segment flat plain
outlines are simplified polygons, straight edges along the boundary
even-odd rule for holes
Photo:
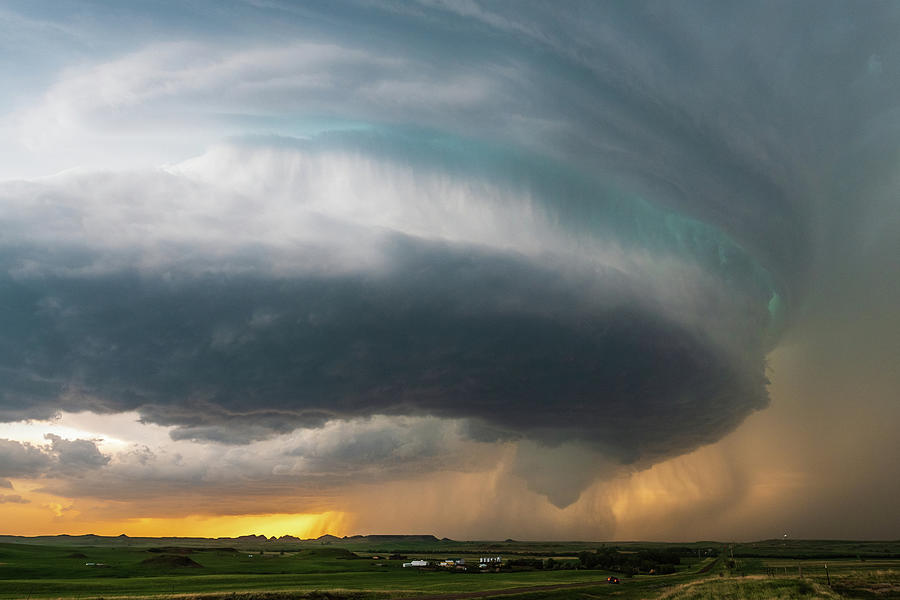
[[[361,536],[307,540],[253,536],[225,539],[57,536],[38,538],[0,537],[0,599],[199,598],[205,599],[282,600],[290,598],[518,598],[654,598],[680,600],[711,598],[900,598],[900,542],[791,541],[775,540],[738,544],[705,541],[686,544],[630,542],[463,542],[424,536]],[[465,560],[465,568],[409,568],[402,564],[416,558],[434,561],[451,558]],[[503,568],[478,569],[480,557],[502,556]],[[608,584],[608,577],[618,577],[620,584]]]

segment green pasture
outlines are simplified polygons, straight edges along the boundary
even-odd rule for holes
[[[15,543],[0,543],[0,599],[76,598],[85,600],[101,598],[198,597],[243,600],[279,600],[305,593],[311,598],[325,598],[313,592],[327,590],[335,597],[375,599],[524,588],[515,600],[614,597],[622,599],[792,598],[900,598],[900,559],[892,558],[892,544],[880,558],[872,548],[863,556],[834,558],[835,550],[808,543],[798,555],[826,555],[830,558],[792,558],[779,551],[773,556],[740,556],[736,547],[706,542],[689,545],[703,558],[685,557],[674,574],[628,576],[617,572],[621,585],[606,584],[610,571],[579,569],[576,553],[602,544],[573,543],[507,542],[507,551],[487,551],[488,542],[454,542],[442,551],[404,552],[406,558],[390,560],[384,557],[410,541],[360,541],[369,548],[352,552],[346,544],[299,543],[279,545],[258,543],[228,546],[220,539],[186,545],[175,539],[155,540],[156,545],[109,538],[96,540],[94,545]],[[402,568],[405,559],[460,557],[474,564],[475,554],[502,554],[505,559],[551,557],[565,568],[475,573]],[[619,543],[611,546],[624,555],[642,548],[660,548],[660,544]],[[534,591],[526,588],[571,584],[579,587]],[[705,556],[707,548],[715,548],[715,554]],[[823,570],[827,563],[830,586]]]
[[[323,590],[388,591],[398,595],[413,595],[486,590],[558,583],[587,582],[604,582],[607,575],[596,571],[569,571],[473,574],[458,574],[432,571],[394,570],[385,572],[369,571],[339,571],[284,575],[280,574],[263,575],[257,574],[159,576],[151,577],[140,576],[96,579],[50,579],[8,580],[0,582],[0,598],[76,597],[80,598],[123,595],[158,595],[231,591],[278,590]]]
[[[608,573],[599,571],[577,570],[504,572],[498,573],[460,573],[402,568],[402,560],[378,560],[354,557],[353,553],[341,548],[324,548],[258,553],[228,551],[218,548],[206,550],[169,548],[156,551],[135,548],[65,547],[2,544],[0,550],[0,598],[92,597],[198,593],[234,590],[308,590],[337,589],[363,591],[388,591],[395,595],[469,591],[559,583],[604,581]],[[184,566],[180,563],[185,557],[199,566]]]
[[[0,580],[15,579],[43,579],[51,576],[55,579],[111,579],[127,577],[149,577],[163,575],[191,576],[195,575],[254,574],[286,574],[347,572],[372,570],[371,561],[359,558],[348,550],[323,548],[281,552],[277,551],[261,553],[219,548],[199,549],[164,547],[146,549],[91,547],[66,547],[0,544]],[[193,561],[197,566],[181,566],[179,560]]]

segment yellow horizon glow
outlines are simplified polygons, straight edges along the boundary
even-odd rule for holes
[[[176,517],[146,517],[99,519],[95,517],[98,507],[94,506],[82,513],[84,506],[79,500],[59,497],[30,490],[20,482],[13,493],[20,495],[29,503],[0,503],[0,535],[14,535],[29,536],[66,534],[73,535],[93,534],[115,536],[123,534],[133,537],[237,537],[243,535],[264,535],[268,537],[288,535],[303,538],[315,538],[328,533],[338,536],[347,535],[350,519],[347,513],[339,511],[329,511],[318,513],[273,513],[234,515],[188,515]]]
[[[123,533],[132,537],[236,537],[243,535],[263,535],[267,537],[289,535],[301,538],[315,538],[328,533],[335,535],[344,535],[346,515],[338,511],[329,511],[322,513],[273,514],[216,516],[190,515],[184,517],[168,518],[141,518],[124,520],[107,526],[110,532],[119,527]]]
[[[77,519],[62,519],[58,505],[44,505],[40,507],[18,506],[3,508],[3,521],[18,525],[0,531],[0,535],[38,536],[43,535],[82,535],[91,534],[107,536],[126,535],[130,537],[238,537],[244,535],[263,535],[267,537],[289,535],[306,539],[315,538],[325,534],[340,536],[345,535],[346,514],[334,511],[316,514],[272,514],[220,516],[191,515],[173,518],[157,518],[153,517],[102,521],[89,521]]]

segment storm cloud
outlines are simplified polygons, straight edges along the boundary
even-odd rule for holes
[[[96,445],[96,441],[83,439],[69,440],[53,434],[46,434],[49,445],[36,445],[0,438],[0,476],[14,478],[39,478],[47,476],[78,476],[89,470],[94,470],[107,464],[110,459],[99,451]],[[0,487],[12,488],[12,484],[6,480],[2,480]]]
[[[49,456],[39,448],[34,446],[3,438],[0,442],[0,467],[3,477],[38,476],[49,466],[51,461]],[[13,487],[7,480],[5,487]]]
[[[157,9],[158,28],[105,38],[104,49],[84,47],[57,31],[53,42],[81,48],[75,60],[48,66],[44,79],[24,81],[23,100],[6,102],[0,130],[10,139],[0,196],[0,419],[11,422],[86,411],[101,414],[136,412],[144,423],[167,426],[173,441],[250,446],[305,431],[329,431],[379,418],[452,421],[458,444],[519,444],[513,471],[558,506],[570,505],[596,478],[650,466],[719,440],[769,403],[767,355],[782,344],[804,344],[868,295],[879,315],[896,299],[898,212],[896,200],[900,49],[896,36],[900,8],[889,3],[570,3],[565,10],[538,3],[337,3],[309,8],[274,2]],[[386,474],[443,467],[448,446],[384,426],[337,445],[296,443],[281,454],[306,459],[307,475],[361,474],[376,464]],[[69,441],[50,436],[54,468],[111,473],[118,467],[89,440]],[[50,469],[48,453],[21,444],[7,446],[9,478]],[[65,17],[17,6],[21,26]],[[900,334],[888,333],[882,353],[893,357]],[[567,462],[593,464],[576,473],[555,468]]]
[[[587,208],[583,181],[561,185],[569,200],[560,207],[536,184],[526,192],[527,202],[458,173],[438,180],[408,175],[408,167],[344,158],[352,167],[339,172],[342,156],[266,148],[264,181],[282,181],[289,171],[296,181],[266,184],[267,192],[234,185],[224,198],[200,178],[205,164],[194,161],[167,174],[63,177],[63,182],[9,186],[5,219],[15,241],[6,250],[4,369],[10,374],[2,398],[7,419],[42,418],[56,410],[108,412],[139,411],[147,422],[176,426],[172,436],[240,443],[326,422],[375,415],[425,415],[477,421],[502,437],[532,437],[551,444],[575,437],[626,463],[669,456],[717,439],[766,402],[762,352],[770,316],[765,275],[733,242],[698,223],[597,194],[598,210]],[[637,225],[578,228],[569,210],[597,219],[617,209],[619,220],[642,219]],[[173,206],[197,198],[226,205],[218,217]],[[337,199],[330,194],[333,182],[320,173],[324,162],[345,190]],[[645,223],[648,245],[636,246],[627,235]],[[377,168],[376,175],[352,181],[359,167]],[[390,197],[370,217],[370,201],[380,196]],[[664,262],[670,267],[661,278],[646,273]],[[483,202],[475,227],[468,207]],[[703,322],[716,314],[726,320],[712,328]],[[276,218],[288,219],[280,232],[271,230]],[[171,214],[152,202],[159,198],[177,212]],[[532,216],[520,221],[515,214],[531,207]],[[241,147],[240,158],[260,149]],[[442,185],[448,197],[431,198]],[[724,332],[745,336],[738,344]],[[242,165],[256,175],[259,165]]]

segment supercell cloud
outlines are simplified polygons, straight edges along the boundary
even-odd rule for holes
[[[404,462],[423,470],[460,444],[520,443],[518,472],[559,507],[573,503],[594,478],[622,467],[642,469],[717,441],[768,404],[767,354],[801,329],[834,313],[823,289],[848,302],[842,278],[859,264],[881,266],[897,232],[898,6],[879,3],[572,3],[563,10],[547,3],[344,3],[310,6],[234,2],[190,7],[162,4],[151,14],[120,14],[130,35],[114,31],[104,3],[92,4],[93,20],[70,19],[75,6],[4,8],[2,26],[72,52],[48,57],[7,41],[9,54],[35,67],[28,76],[10,61],[2,72],[21,81],[19,90],[6,89],[0,132],[8,139],[0,193],[0,419],[11,422],[70,413],[138,413],[144,423],[168,426],[172,440],[217,445],[256,445],[302,432],[328,431],[343,441],[323,455],[307,443],[292,443],[283,456],[304,458],[319,475],[381,467],[388,478]],[[3,478],[69,467],[69,473],[116,469],[93,442],[50,435],[43,447],[5,441]],[[596,458],[586,474],[554,478],[553,456],[566,463],[571,447]],[[409,453],[395,428],[406,419],[423,424]],[[381,423],[353,436],[341,428]],[[455,442],[427,442],[450,429]]]
[[[176,426],[173,436],[240,443],[333,420],[387,414],[470,419],[482,434],[499,438],[533,437],[548,443],[577,438],[626,463],[663,457],[712,441],[765,402],[762,350],[771,325],[768,303],[775,296],[766,272],[734,242],[706,224],[652,207],[574,175],[551,186],[546,183],[555,173],[536,165],[515,177],[500,165],[489,175],[476,170],[467,150],[431,150],[442,139],[399,141],[366,134],[363,145],[354,136],[342,136],[339,149],[268,139],[215,151],[157,174],[59,175],[37,184],[9,184],[3,217],[9,234],[5,254],[4,368],[9,374],[3,394],[7,419],[45,417],[57,410],[140,413],[149,422]],[[478,170],[491,172],[496,156],[477,161]],[[455,173],[439,167],[456,162]]]

